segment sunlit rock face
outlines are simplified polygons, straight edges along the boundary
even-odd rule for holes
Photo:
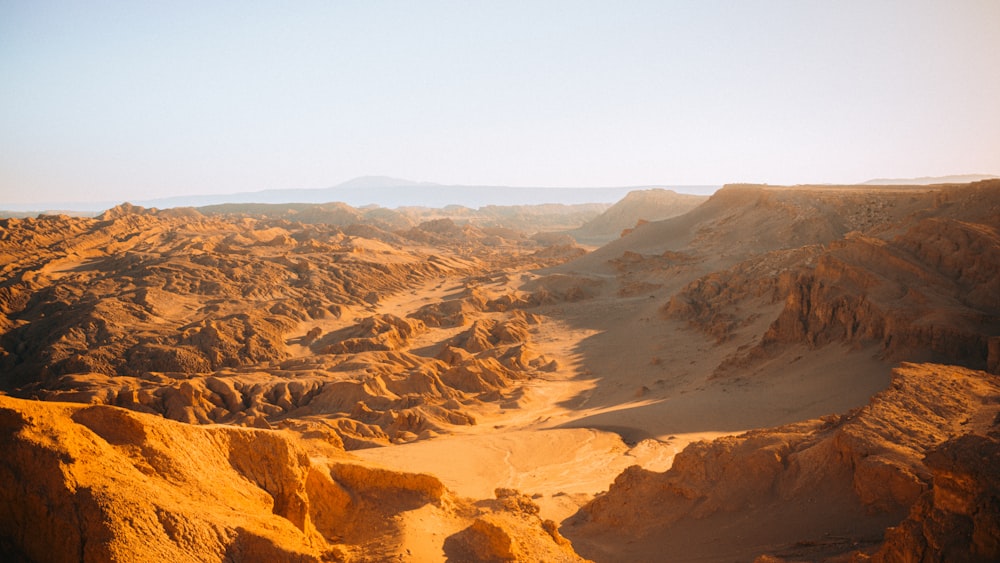
[[[1000,428],[986,436],[966,435],[950,440],[929,453],[925,462],[933,474],[931,489],[923,494],[913,506],[907,518],[887,531],[885,544],[872,559],[881,562],[914,561],[996,561],[1000,555],[1000,475],[996,470],[1000,461]]]
[[[193,426],[113,407],[29,401],[0,397],[0,444],[6,453],[0,464],[0,526],[0,545],[6,557],[38,561],[231,560],[254,561],[345,561],[389,558],[405,541],[400,514],[418,511],[429,519],[441,520],[447,549],[455,554],[476,553],[497,558],[512,552],[519,558],[570,561],[580,560],[552,526],[545,526],[526,496],[520,503],[510,503],[508,491],[494,501],[476,507],[452,496],[436,477],[374,467],[361,463],[332,445],[310,456],[299,442],[282,432],[226,426]]]
[[[619,534],[624,542],[656,542],[657,536],[672,536],[675,544],[690,549],[672,529],[695,519],[725,526],[734,534],[758,534],[774,545],[791,544],[802,538],[820,538],[825,534],[877,537],[888,523],[900,521],[914,507],[907,521],[888,536],[893,538],[881,553],[913,551],[923,541],[931,543],[928,553],[943,553],[942,539],[958,544],[963,524],[971,530],[978,526],[982,554],[997,547],[986,540],[995,528],[998,513],[988,500],[995,490],[996,434],[1000,384],[992,374],[933,364],[907,364],[895,370],[890,387],[856,412],[691,445],[676,457],[671,470],[660,474],[635,467],[620,475],[608,492],[586,506],[566,533],[584,552],[593,535]],[[777,514],[788,524],[781,532],[773,528]],[[936,517],[939,523],[922,529],[919,522]],[[922,540],[921,530],[939,535]]]

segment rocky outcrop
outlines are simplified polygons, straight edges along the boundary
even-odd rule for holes
[[[445,244],[466,243],[472,240],[484,238],[486,234],[470,225],[460,225],[449,218],[441,218],[424,222],[413,228],[402,232],[401,234],[412,241],[433,244]]]
[[[433,278],[475,272],[483,259],[535,263],[565,260],[566,252],[536,255],[540,244],[506,229],[463,226],[447,220],[427,222],[415,230],[448,247],[447,252],[426,256],[427,247],[406,249],[407,239],[368,224],[337,228],[317,219],[315,225],[263,218],[272,208],[228,210],[229,215],[173,214],[123,205],[96,219],[59,216],[4,220],[0,232],[0,255],[5,276],[0,286],[0,387],[23,397],[115,405],[190,423],[222,423],[265,428],[284,425],[354,448],[411,440],[440,431],[447,425],[476,423],[461,401],[500,400],[525,372],[554,366],[528,346],[525,324],[538,318],[516,312],[531,304],[523,294],[483,292],[471,278],[461,297],[430,304],[409,317],[371,313],[343,329],[325,331],[320,325],[358,310],[373,310],[385,296]],[[480,357],[448,362],[410,354],[410,343],[430,330],[476,322],[485,313],[493,313],[482,343],[471,337],[453,346],[471,345]],[[516,239],[500,254],[479,244],[491,235]],[[290,346],[298,344],[317,356],[290,359]],[[326,213],[349,211],[334,206],[311,211]],[[295,333],[306,323],[316,323],[301,336]]]
[[[368,307],[368,294],[388,295],[415,281],[466,268],[471,262],[452,261],[448,266],[408,250],[393,250],[392,259],[367,260],[344,245],[345,238],[336,227],[264,224],[248,219],[231,222],[207,218],[184,218],[120,208],[103,220],[75,218],[8,221],[8,231],[0,246],[6,276],[0,284],[0,343],[3,349],[5,387],[9,388],[50,376],[86,372],[139,375],[147,371],[199,371],[280,361],[287,356],[285,340],[299,322],[336,317],[347,307]]]
[[[491,562],[533,561],[576,562],[583,561],[573,550],[570,544],[559,533],[554,522],[545,520],[539,528],[537,516],[539,509],[528,497],[513,489],[496,489],[496,501],[485,501],[481,503],[480,513],[469,526],[447,538],[444,545],[449,560]]]
[[[4,547],[29,559],[40,561],[111,561],[140,558],[184,560],[219,560],[237,555],[248,560],[272,558],[307,561],[337,558],[337,548],[318,532],[313,519],[320,510],[349,512],[351,494],[318,467],[312,467],[304,452],[276,433],[225,427],[208,428],[190,427],[111,407],[83,407],[0,399],[5,456],[0,468]],[[310,502],[310,495],[340,501],[321,507]]]
[[[423,322],[428,326],[437,327],[444,327],[465,326],[479,313],[483,311],[486,305],[487,298],[475,290],[470,290],[464,297],[428,304],[408,315]]]
[[[320,340],[321,352],[327,354],[343,354],[373,351],[389,351],[403,349],[412,337],[426,330],[424,323],[415,319],[407,319],[389,314],[384,314],[379,316],[367,317],[358,324],[346,330],[336,334],[332,334]],[[330,344],[324,343],[331,340]]]
[[[518,538],[513,546],[520,558],[579,561],[566,542],[558,543],[536,516],[510,506],[487,503],[482,508],[452,497],[438,479],[428,475],[397,472],[360,463],[330,445],[310,452],[286,434],[273,431],[217,426],[192,426],[112,407],[45,403],[0,397],[0,523],[0,555],[5,560],[60,561],[124,561],[147,560],[198,561],[314,561],[391,560],[403,552],[402,516],[416,510],[437,515],[454,530],[481,528],[479,521],[494,522],[499,532]],[[462,548],[495,553],[495,542],[476,536]]]
[[[291,428],[353,449],[410,441],[445,431],[448,426],[476,424],[476,417],[467,412],[466,404],[504,399],[522,381],[536,372],[555,370],[557,363],[531,348],[529,327],[540,319],[516,310],[500,318],[480,318],[465,332],[446,342],[436,360],[406,351],[411,339],[427,329],[422,321],[388,314],[368,317],[340,331],[332,332],[310,344],[322,354],[270,364],[266,369],[239,366],[208,371],[209,365],[188,347],[143,346],[144,353],[129,357],[130,365],[144,367],[169,365],[180,369],[167,372],[140,371],[139,376],[109,375],[95,372],[68,374],[19,391],[25,396],[52,401],[68,401],[119,406],[193,424],[221,423],[264,428]],[[218,340],[210,350],[227,350]],[[253,344],[253,337],[233,341]]]
[[[1000,419],[995,430],[989,435],[966,435],[948,441],[930,452],[924,461],[933,474],[931,489],[921,496],[903,522],[887,531],[885,544],[871,559],[880,563],[970,561],[1000,561],[1000,446]]]
[[[786,344],[802,344],[814,348],[837,342],[855,346],[878,344],[887,359],[946,362],[995,372],[1000,354],[991,351],[994,320],[1000,312],[1000,236],[996,225],[972,223],[943,218],[925,218],[889,240],[856,234],[828,244],[771,252],[739,263],[727,269],[701,276],[674,295],[663,309],[664,316],[687,321],[689,325],[723,342],[781,302],[782,306],[766,330],[757,334],[755,345],[722,362],[721,369],[745,366],[756,359],[767,358]]]
[[[101,214],[97,216],[97,219],[103,221],[109,221],[130,215],[143,215],[155,213],[156,209],[149,209],[126,202],[105,211]]]
[[[520,343],[529,340],[526,316],[522,313],[504,321],[498,321],[491,319],[482,319],[475,322],[469,329],[452,340],[451,346],[461,348],[474,354],[500,346]]]
[[[587,276],[556,273],[543,276],[525,284],[524,289],[530,292],[529,303],[534,304],[548,303],[556,301],[576,302],[592,298],[601,292],[605,285],[603,280]]]
[[[942,218],[931,218],[919,222],[893,241],[896,246],[908,252],[927,270],[938,273],[955,284],[958,290],[958,299],[967,306],[994,315],[1000,314],[1000,240],[1000,223],[978,223]]]
[[[438,327],[453,327],[464,326],[474,321],[485,312],[500,313],[509,312],[517,318],[535,324],[539,323],[539,316],[521,311],[539,305],[541,301],[535,295],[518,292],[510,292],[499,294],[482,290],[476,286],[474,282],[467,281],[465,290],[455,297],[423,306],[408,316],[423,321],[427,326]]]
[[[791,291],[792,279],[803,266],[814,261],[822,250],[817,244],[797,249],[773,252],[738,264],[728,269],[707,274],[692,281],[671,297],[661,310],[665,318],[683,320],[691,327],[714,337],[718,343],[731,339],[732,334],[757,319],[761,311],[781,299]]]
[[[968,270],[944,267],[932,254],[914,252],[926,237],[912,231],[890,243],[858,237],[830,246],[814,267],[795,276],[785,276],[780,290],[786,295],[784,309],[763,337],[762,346],[782,342],[805,342],[812,346],[820,346],[829,342],[878,342],[888,357],[944,361],[979,369],[988,368],[990,324],[1000,307],[1000,262],[982,263],[970,259],[969,264],[980,264]],[[995,232],[957,227],[953,253],[992,254],[1000,251],[1000,241]],[[929,227],[923,222],[914,228],[918,233]],[[939,225],[932,231],[941,234],[949,230]]]
[[[939,453],[922,462],[923,456],[947,441],[989,429],[1000,411],[1000,382],[988,374],[951,366],[907,364],[895,370],[890,388],[874,396],[868,405],[852,413],[690,445],[676,456],[671,470],[661,474],[633,467],[618,477],[608,492],[584,507],[576,521],[562,530],[586,556],[590,542],[633,542],[668,548],[683,547],[686,539],[670,531],[685,521],[709,519],[736,534],[765,533],[755,528],[781,515],[785,522],[796,522],[784,532],[768,531],[774,550],[826,534],[848,535],[860,542],[868,541],[894,522],[899,522],[931,485],[932,469],[941,465]],[[996,465],[985,461],[979,471],[995,472]],[[980,488],[962,493],[971,498],[981,493]]]
[[[485,389],[471,387],[456,375],[456,370],[443,363],[399,353],[368,352],[339,358],[339,362],[301,364],[293,361],[284,366],[293,370],[226,372],[202,375],[168,374],[149,375],[143,378],[97,374],[77,374],[65,376],[43,388],[36,388],[31,395],[39,399],[113,405],[193,424],[221,423],[264,428],[290,428],[352,449],[415,439],[429,431],[442,432],[446,426],[475,424],[475,417],[466,414],[460,400],[466,400],[465,392],[478,393]],[[496,385],[490,386],[493,391],[507,388],[516,377],[497,363]],[[471,360],[464,370],[475,370],[483,361]]]

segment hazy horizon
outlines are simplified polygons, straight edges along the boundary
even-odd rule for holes
[[[198,207],[232,203],[297,204],[345,203],[355,207],[374,205],[387,208],[408,207],[440,208],[449,205],[458,205],[475,208],[491,205],[517,205],[611,203],[617,202],[630,191],[648,189],[665,189],[684,194],[709,196],[719,189],[720,185],[671,186],[663,184],[642,186],[597,186],[581,187],[559,186],[533,186],[527,187],[472,185],[448,185],[431,182],[416,182],[403,179],[378,176],[364,176],[326,188],[260,190],[249,192],[191,194],[177,196],[169,195],[145,199],[90,201],[86,200],[0,204],[0,211],[19,213],[34,212],[76,212],[89,213],[101,211],[126,203],[149,207],[167,208],[178,207]]]
[[[0,69],[7,83],[0,91],[0,209],[28,203],[137,201],[196,195],[327,188],[372,173],[446,185],[539,186],[611,186],[858,183],[873,179],[999,173],[1000,159],[1000,39],[991,28],[1000,18],[1000,3],[987,1],[933,2],[635,2],[626,7],[600,2],[469,4],[445,2],[305,3],[294,6],[229,4],[21,3],[0,1]]]

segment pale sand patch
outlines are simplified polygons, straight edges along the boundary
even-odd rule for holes
[[[559,522],[570,516],[597,493],[606,491],[617,475],[629,466],[638,465],[653,471],[664,471],[669,468],[675,454],[690,442],[718,437],[721,433],[694,433],[676,436],[668,442],[648,440],[630,448],[616,433],[589,429],[528,430],[501,432],[483,429],[482,433],[444,436],[404,445],[355,451],[353,455],[390,467],[404,467],[409,471],[433,474],[458,495],[471,498],[492,498],[496,488],[513,488],[535,498],[541,517]]]
[[[455,515],[452,511],[441,508],[432,504],[426,504],[414,510],[405,511],[396,516],[400,521],[401,534],[398,555],[401,560],[426,562],[447,560],[447,556],[444,550],[445,539],[461,530],[468,525],[467,521]]]

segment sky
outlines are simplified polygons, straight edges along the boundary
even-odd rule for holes
[[[1000,171],[1000,0],[675,1],[297,1],[293,2],[205,1],[0,0],[0,203],[139,200],[170,196],[332,186],[359,176],[382,175],[436,183],[527,186],[603,186],[759,183],[855,183],[878,177],[912,177]]]

